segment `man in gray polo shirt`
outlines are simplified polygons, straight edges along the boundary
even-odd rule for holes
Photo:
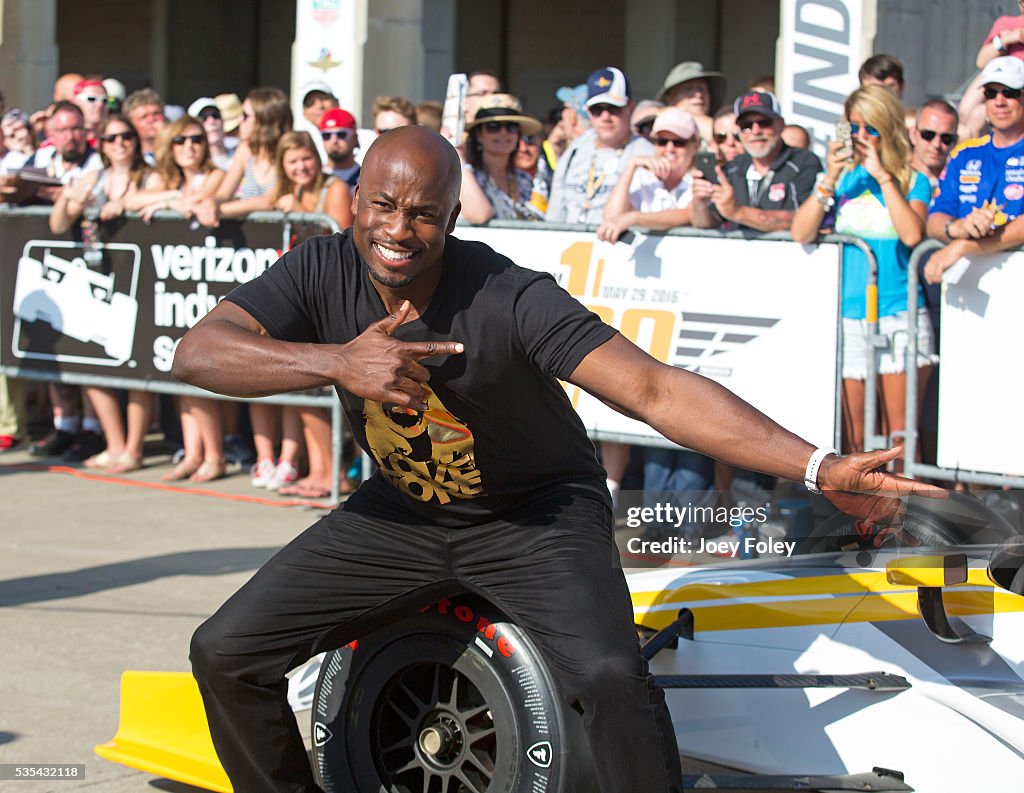
[[[559,160],[553,179],[549,204],[545,219],[549,221],[599,225],[602,221],[604,204],[626,163],[636,155],[653,155],[655,150],[650,142],[632,133],[629,121],[634,107],[628,79],[619,68],[607,67],[595,71],[588,77],[586,106],[593,126],[573,142]]]

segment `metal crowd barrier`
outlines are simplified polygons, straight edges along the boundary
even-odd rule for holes
[[[61,371],[42,371],[29,365],[0,365],[0,372],[9,376],[74,384],[118,388],[136,388],[163,393],[221,397],[183,384],[146,378]],[[332,446],[334,465],[332,500],[338,501],[342,430],[344,417],[340,404],[333,392],[325,390],[325,393],[296,393],[279,395],[261,399],[274,404],[308,405],[330,408],[332,416]],[[648,237],[694,237],[714,239],[746,239],[795,245],[788,233],[754,234],[738,231],[707,231],[682,228],[666,232],[650,233],[646,230],[638,230]],[[282,223],[281,249],[287,249],[294,223],[315,223],[338,231],[337,225],[325,214],[252,213],[245,219],[246,223]],[[844,235],[826,235],[818,241],[837,245],[839,270],[836,306],[840,306],[843,250],[846,245],[854,245],[866,255],[870,266],[869,305],[876,306],[877,263],[869,246],[861,239]],[[485,229],[510,229],[522,232],[567,231],[592,234],[598,227],[572,224],[528,223],[509,221],[491,221]],[[840,447],[842,425],[841,416],[842,326],[841,311],[836,310],[837,342],[835,353],[836,372],[833,409],[835,446]],[[866,448],[882,448],[887,440],[874,434],[876,407],[874,399],[865,399]],[[590,434],[594,440],[624,441],[642,445],[673,445],[660,438],[641,441],[632,436],[625,438],[614,433],[597,431]],[[0,205],[0,220],[14,216],[45,217],[49,215],[49,207],[12,208]],[[876,375],[875,361],[869,356],[867,394],[873,394]],[[181,222],[181,216],[170,212],[157,212],[154,223],[170,220]],[[872,337],[877,339],[877,309],[868,313]],[[529,267],[531,262],[518,262]]]
[[[919,437],[919,414],[917,394],[919,385],[917,364],[917,312],[909,308],[917,305],[918,295],[920,262],[925,256],[945,246],[937,240],[926,240],[914,249],[908,263],[908,341],[906,352],[906,421],[904,459],[904,475],[911,477],[926,477],[938,480],[1004,487],[1024,488],[1024,476],[945,468],[916,461]],[[940,371],[931,373],[933,377],[941,376],[941,359],[940,355]]]

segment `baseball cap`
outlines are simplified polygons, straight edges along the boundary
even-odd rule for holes
[[[200,97],[190,104],[187,110],[187,114],[194,118],[198,118],[201,112],[206,109],[211,108],[219,110],[215,101],[212,97]]]
[[[339,108],[333,108],[324,113],[319,123],[319,131],[334,130],[344,128],[355,130],[357,126],[356,121],[353,115],[347,111]]]
[[[302,92],[303,102],[310,92],[318,91],[333,96],[335,95],[333,90],[329,84],[323,81],[311,81],[302,86]]]
[[[591,107],[596,104],[608,104],[618,107],[625,107],[630,100],[631,92],[629,82],[622,71],[614,67],[606,67],[592,72],[587,80],[587,94],[586,107]]]
[[[782,118],[781,108],[778,100],[773,93],[765,91],[750,91],[736,98],[732,109],[738,120],[743,115],[750,112],[756,112],[771,118]]]
[[[980,84],[982,86],[992,83],[1000,84],[1012,89],[1019,89],[1024,88],[1024,62],[1014,56],[1002,56],[992,60],[982,69]]]
[[[661,131],[671,132],[681,139],[688,140],[697,135],[697,126],[692,114],[679,108],[669,107],[662,110],[656,117],[651,132],[655,134]]]

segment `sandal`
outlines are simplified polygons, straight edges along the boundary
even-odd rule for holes
[[[83,463],[84,467],[91,469],[104,469],[111,464],[112,459],[107,451],[104,450],[87,458]]]
[[[225,462],[222,460],[204,460],[194,473],[189,477],[189,481],[196,483],[203,483],[215,480],[221,478],[225,475]]]
[[[110,460],[108,464],[104,467],[104,472],[108,474],[123,474],[141,469],[143,465],[141,457],[136,456],[128,452],[126,452]]]
[[[180,481],[189,478],[195,474],[202,465],[201,461],[192,460],[184,458],[170,471],[161,476],[161,481],[169,482],[172,481]]]
[[[300,480],[294,484],[279,488],[277,492],[281,495],[312,499],[321,499],[330,497],[331,493],[330,488],[324,488],[313,484],[305,480]]]

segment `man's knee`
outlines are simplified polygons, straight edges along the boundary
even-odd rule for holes
[[[633,689],[638,685],[645,685],[647,674],[646,665],[638,652],[599,653],[584,664],[580,672],[570,684],[574,690],[570,692],[570,699],[584,703]]]
[[[194,633],[191,640],[189,656],[196,679],[204,682],[213,679],[236,674],[241,661],[240,657],[233,653],[227,652],[225,633],[213,617],[204,622]]]

